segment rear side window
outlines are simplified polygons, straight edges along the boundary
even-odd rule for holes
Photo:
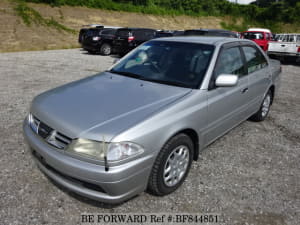
[[[244,46],[242,48],[244,52],[247,64],[247,69],[248,73],[252,73],[261,69],[267,66],[267,61],[263,55],[257,48],[250,46]]]
[[[263,40],[264,38],[264,36],[262,32],[245,32],[243,35],[245,39],[256,40]]]
[[[116,30],[114,29],[106,29],[102,31],[101,34],[104,34],[106,35],[109,34],[107,35],[111,34],[115,34],[116,32]]]
[[[226,49],[222,50],[219,56],[217,63],[215,67],[214,75],[216,79],[220,74],[233,74],[237,75],[242,76],[246,74],[244,68],[244,66],[241,54],[239,47],[233,47]]]
[[[100,34],[102,30],[100,29],[88,29],[86,33],[87,36],[91,37],[92,36],[96,36]]]
[[[129,37],[129,35],[130,31],[128,30],[118,30],[116,35],[122,37]]]
[[[137,31],[133,31],[133,37],[134,35],[135,39],[140,40],[150,40],[150,39],[154,38],[154,33],[155,35],[154,31],[148,30],[135,30]]]
[[[186,30],[184,33],[184,35],[188,36],[199,35],[205,35],[205,33],[208,33],[200,30]]]

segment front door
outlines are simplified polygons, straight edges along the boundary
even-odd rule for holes
[[[214,140],[239,123],[247,118],[246,112],[248,107],[249,98],[248,85],[248,78],[243,58],[240,47],[236,46],[236,47],[223,48],[220,53],[216,64],[210,86],[207,94],[208,100],[208,118],[207,123],[208,125],[204,136],[206,145],[210,143]],[[231,87],[217,87],[214,85],[216,78],[221,74],[234,74],[239,76],[238,85]]]

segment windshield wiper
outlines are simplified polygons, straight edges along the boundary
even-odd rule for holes
[[[113,73],[126,76],[134,78],[140,79],[144,78],[142,76],[134,73],[122,71],[110,70],[106,71],[112,73]]]
[[[160,80],[148,78],[145,78],[143,77],[139,79],[152,82],[163,84],[175,86],[188,88],[192,88],[191,86],[183,83],[174,81]]]
[[[160,80],[149,78],[144,77],[140,75],[133,73],[124,71],[108,70],[107,72],[113,73],[130,77],[146,81],[148,81],[163,84],[175,86],[188,88],[192,88],[191,85],[189,85],[179,82],[174,81]]]

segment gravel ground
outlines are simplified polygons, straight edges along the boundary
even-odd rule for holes
[[[144,193],[122,204],[115,206],[106,205],[79,196],[59,187],[46,178],[35,165],[22,136],[22,122],[28,112],[30,102],[35,95],[44,91],[65,83],[85,77],[106,69],[112,64],[114,58],[86,54],[79,49],[14,53],[0,54],[0,154],[0,224],[79,224],[82,213],[201,213],[206,212],[222,214],[227,224],[282,225],[298,225],[300,220],[300,103],[300,67],[295,65],[283,65],[282,84],[267,120],[262,123],[245,122],[215,142],[202,152],[199,160],[194,163],[185,184],[173,194],[163,197],[157,197]]]

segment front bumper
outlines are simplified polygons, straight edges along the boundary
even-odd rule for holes
[[[286,57],[300,57],[300,53],[296,52],[298,53],[283,52],[268,51],[267,54],[270,56]]]
[[[41,138],[35,134],[25,119],[23,127],[24,136],[32,150],[36,162],[39,168],[48,176],[53,180],[64,187],[83,196],[103,202],[112,204],[122,202],[142,192],[146,189],[149,175],[151,171],[153,160],[153,156],[148,156],[117,166],[113,166],[109,168],[109,171],[105,171],[104,166],[98,165],[77,159],[64,154],[64,152],[56,149],[48,144]]]

